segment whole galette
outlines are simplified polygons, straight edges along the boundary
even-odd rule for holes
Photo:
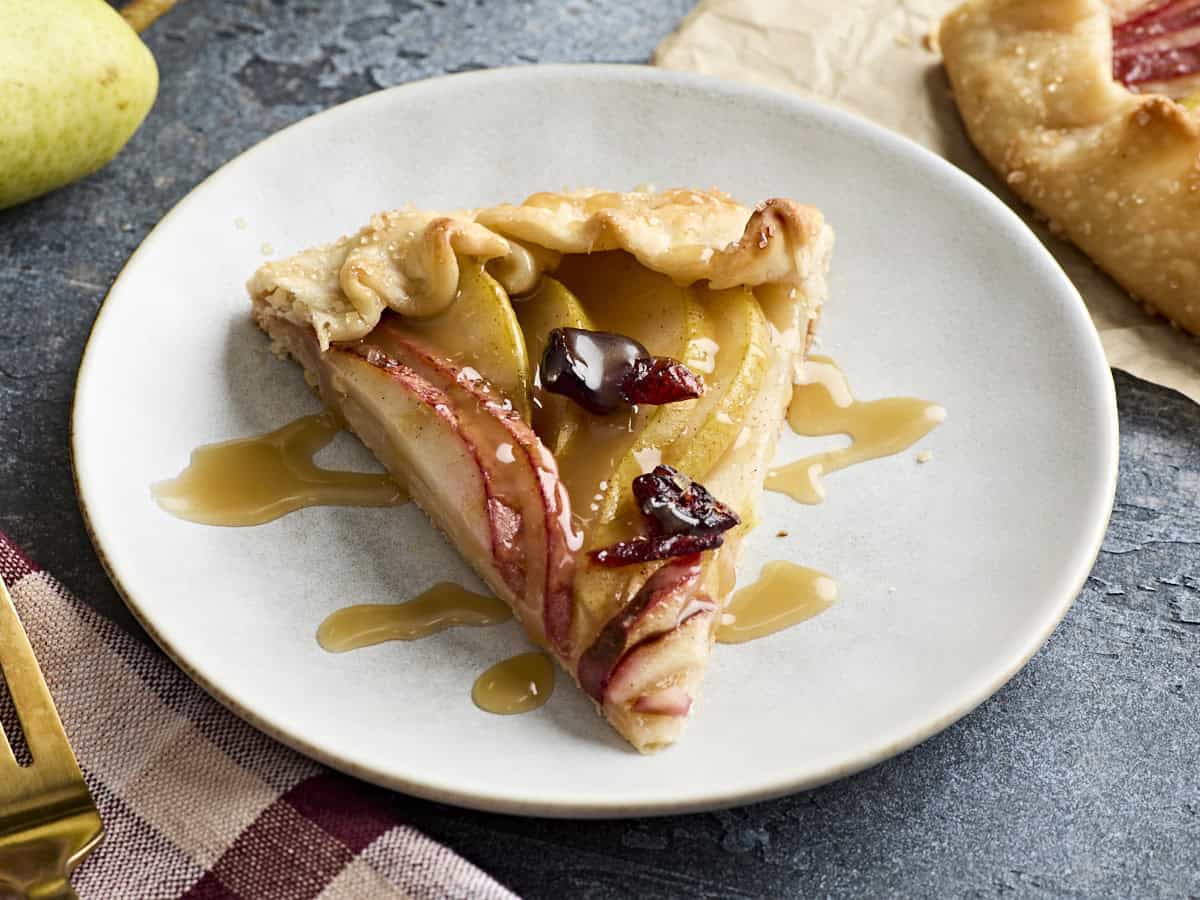
[[[937,37],[956,100],[972,141],[1011,188],[1049,220],[1052,230],[1069,238],[1140,301],[1188,331],[1200,334],[1200,17],[1200,4],[1194,0],[969,0],[941,21]]]

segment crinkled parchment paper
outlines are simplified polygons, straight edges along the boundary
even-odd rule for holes
[[[1200,341],[1143,312],[1118,285],[1091,264],[1086,256],[1033,220],[1030,210],[1005,189],[970,144],[961,125],[938,55],[927,48],[926,37],[938,19],[957,4],[952,0],[704,0],[658,49],[655,64],[775,86],[834,103],[901,133],[935,151],[981,181],[1017,210],[1047,245],[1084,296],[1111,366],[1179,391],[1200,403]]]

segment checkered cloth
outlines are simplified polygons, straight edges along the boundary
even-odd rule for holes
[[[50,575],[38,569],[0,533],[0,573],[9,588],[106,827],[106,840],[77,870],[72,881],[81,898],[255,898],[511,898],[515,896],[465,860],[401,821],[398,796],[334,773],[268,739],[220,706],[169,662],[81,603]],[[10,700],[0,681],[0,721],[12,735],[15,718]]]

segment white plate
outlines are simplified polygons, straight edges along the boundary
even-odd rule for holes
[[[158,643],[209,692],[263,730],[330,765],[378,783],[441,801],[500,811],[576,816],[678,812],[745,802],[816,785],[869,766],[942,729],[991,695],[1041,646],[1080,588],[1098,551],[1114,493],[1117,453],[1113,387],[1095,332],[1074,289],[1037,240],[1000,202],[967,176],[914,145],[843,113],[766,90],[634,67],[544,67],[465,74],[380,92],[305,120],[236,158],[191,193],[146,239],[112,289],[96,322],[80,371],[74,416],[74,455],[81,502],[113,581]],[[173,519],[151,502],[150,483],[178,472],[198,444],[269,430],[317,407],[294,365],[276,360],[250,321],[243,283],[269,246],[282,255],[355,229],[374,211],[410,202],[433,208],[491,204],[542,190],[590,184],[623,189],[642,183],[721,187],[750,202],[781,194],[821,207],[839,235],[822,345],[845,366],[860,397],[912,394],[945,404],[950,419],[924,443],[934,461],[918,467],[911,452],[831,476],[827,504],[806,508],[769,494],[741,576],[750,581],[765,560],[786,556],[836,575],[842,602],[815,620],[763,641],[717,648],[701,701],[681,744],[652,758],[629,752],[564,676],[548,706],[527,716],[493,717],[474,708],[468,693],[478,672],[525,646],[516,625],[451,631],[428,640],[330,656],[317,646],[313,632],[327,613],[352,602],[400,601],[439,579],[475,580],[417,510],[311,509],[255,529],[214,529]],[[371,468],[367,452],[343,436],[324,460]],[[813,445],[790,437],[779,456],[793,458]]]

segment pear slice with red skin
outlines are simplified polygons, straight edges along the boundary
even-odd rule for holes
[[[1195,85],[1191,81],[1200,71],[1200,4],[1194,0],[1167,0],[1149,6],[1140,14],[1114,27],[1113,32],[1113,72],[1115,79],[1135,90],[1146,91],[1148,87],[1156,87],[1171,96],[1185,97]],[[1189,79],[1187,91],[1172,90],[1172,82]]]
[[[604,625],[591,645],[581,655],[577,668],[578,679],[582,688],[597,701],[603,702],[607,696],[614,672],[630,650],[644,641],[667,633],[698,612],[715,609],[715,604],[695,591],[703,571],[700,554],[696,554],[669,562],[657,569],[619,613]]]
[[[633,711],[637,713],[680,717],[685,716],[689,713],[692,705],[693,699],[686,689],[676,684],[639,696],[633,705]]]
[[[717,614],[716,605],[710,602],[704,605],[697,605],[670,631],[647,639],[626,653],[610,676],[604,699],[605,712],[614,723],[629,715],[655,715],[655,720],[649,724],[658,734],[647,743],[659,744],[672,742],[682,727],[682,720],[690,711],[711,647],[712,624]]]
[[[480,420],[487,413],[458,403],[444,388],[413,367],[403,363],[395,357],[368,347],[335,347],[326,354],[331,365],[344,367],[349,364],[343,357],[348,355],[367,363],[386,377],[401,381],[408,387],[414,382],[428,395],[435,398],[439,412],[450,426],[472,445],[473,456],[484,485],[493,561],[507,585],[517,598],[528,598],[530,580],[536,582],[543,577],[541,573],[529,574],[530,561],[523,537],[529,517],[524,508],[529,479],[521,471],[509,471],[496,456],[499,430]]]
[[[527,555],[528,577],[525,608],[529,612],[540,612],[538,623],[523,620],[536,640],[543,638],[564,658],[569,657],[576,553],[583,539],[574,529],[568,495],[559,478],[554,458],[527,422],[512,408],[511,403],[476,372],[461,368],[403,328],[393,316],[386,316],[366,339],[366,344],[411,367],[447,392],[457,409],[477,409],[500,426],[501,431],[493,433],[494,454],[504,470],[514,467],[526,468],[534,477],[521,497],[513,498],[523,511],[522,527]]]
[[[337,413],[389,471],[402,478],[417,503],[433,517],[497,595],[512,605],[520,604],[525,586],[524,573],[507,565],[515,551],[523,551],[514,541],[520,526],[520,513],[495,494],[488,466],[477,440],[463,423],[448,394],[408,366],[374,366],[354,352],[336,349],[321,353],[314,332],[274,317],[263,320],[264,328],[314,377],[325,404]],[[508,542],[512,550],[497,555],[496,548]],[[447,470],[455,473],[453,480],[445,477]]]

